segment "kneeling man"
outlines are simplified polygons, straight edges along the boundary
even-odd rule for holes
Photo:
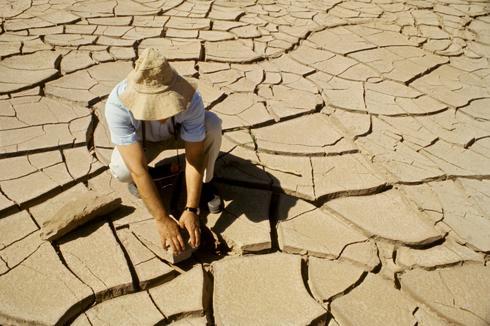
[[[173,70],[163,55],[155,49],[149,48],[144,50],[126,79],[120,82],[110,93],[105,110],[105,116],[110,130],[112,142],[116,145],[111,158],[110,169],[112,173],[119,181],[127,183],[130,190],[139,195],[154,218],[164,249],[171,247],[177,255],[184,250],[185,245],[179,229],[184,227],[189,233],[191,247],[197,247],[200,243],[199,207],[202,188],[206,192],[206,200],[210,200],[214,203],[212,207],[220,207],[221,199],[212,193],[211,181],[213,177],[215,162],[218,156],[221,143],[221,121],[214,113],[206,111],[194,81],[185,79]],[[177,224],[169,215],[160,198],[159,193],[148,171],[147,163],[157,156],[163,149],[184,147],[186,160],[185,175],[187,194],[186,206]]]

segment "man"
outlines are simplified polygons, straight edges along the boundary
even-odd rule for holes
[[[155,220],[164,250],[170,246],[177,255],[186,248],[178,227],[185,228],[189,234],[191,246],[195,248],[200,245],[199,205],[202,187],[206,189],[213,177],[214,167],[221,144],[221,121],[214,113],[205,111],[202,99],[193,81],[185,79],[172,69],[163,55],[154,49],[150,48],[144,50],[136,62],[135,67],[126,78],[113,89],[107,101],[105,115],[110,130],[112,142],[116,145],[111,158],[110,169],[112,173],[119,181],[128,183],[130,189],[136,190]],[[171,217],[162,203],[154,183],[148,171],[147,164],[165,148],[185,147],[185,156],[186,160],[185,175],[187,194],[186,206],[177,224]],[[214,197],[214,201],[222,202],[219,197]],[[143,143],[148,144],[147,149],[143,149]],[[180,135],[177,129],[180,123]]]

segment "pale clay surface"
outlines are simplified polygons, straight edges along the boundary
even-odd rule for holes
[[[187,325],[323,324],[328,325],[488,325],[490,321],[490,66],[490,4],[484,0],[328,0],[324,1],[234,0],[191,1],[187,0],[60,0],[0,0],[0,324],[75,325],[152,325],[160,322]],[[197,251],[185,262],[179,263],[161,249],[155,225],[142,202],[130,195],[125,187],[106,171],[113,147],[104,118],[104,104],[111,89],[130,71],[140,52],[147,47],[160,48],[181,75],[197,78],[204,103],[223,120],[224,136],[215,174],[226,204],[223,213],[203,216],[202,224],[221,245],[219,256],[207,249]],[[122,208],[88,223],[51,244],[40,239],[40,227],[66,203],[90,190],[122,198]],[[165,151],[160,158],[173,157],[183,151]]]

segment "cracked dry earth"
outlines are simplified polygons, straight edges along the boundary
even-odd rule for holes
[[[186,1],[182,0],[0,0],[0,324],[148,325],[172,323],[190,325],[317,325],[489,325],[490,315],[490,4],[484,0],[327,0],[323,1],[253,0]],[[181,74],[198,78],[206,106],[223,119],[224,138],[216,175],[227,205],[221,214],[204,216],[204,223],[224,245],[221,255],[198,250],[189,261],[177,266],[164,262],[152,220],[141,203],[108,173],[107,166],[112,148],[103,117],[104,103],[111,88],[129,72],[139,52],[148,46],[161,49]],[[52,243],[40,241],[39,227],[68,200],[90,190],[115,193],[123,199],[123,208]]]

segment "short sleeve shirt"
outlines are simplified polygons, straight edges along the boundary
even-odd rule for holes
[[[135,119],[133,115],[124,105],[120,100],[119,95],[127,88],[127,81],[123,80],[114,87],[109,96],[105,108],[105,117],[110,130],[111,140],[115,145],[128,145],[142,140],[142,121]],[[205,136],[205,127],[204,123],[205,111],[204,105],[200,93],[196,90],[187,109],[174,116],[175,124],[181,124],[180,135],[181,139],[187,142],[199,142],[204,140]],[[174,132],[171,118],[163,123],[157,120],[153,121],[147,121],[145,131],[147,140],[155,142],[161,141],[173,137]]]

